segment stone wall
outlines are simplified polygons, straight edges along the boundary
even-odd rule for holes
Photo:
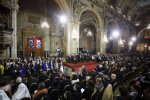
[[[43,34],[44,36],[44,51],[50,51],[51,53],[55,53],[56,49],[59,48],[64,48],[61,46],[63,46],[62,42],[63,34],[63,30],[62,30],[63,28],[59,22],[57,21],[55,21],[51,19],[47,19],[50,27],[49,29],[42,29],[40,25],[41,23],[44,19],[44,18],[43,14],[42,14],[35,12],[27,10],[19,10],[18,14],[17,25],[18,29],[17,30],[17,46],[18,54],[22,55],[23,53],[23,41],[22,41],[24,37],[22,36],[26,33],[23,33],[23,31],[24,29],[33,28],[33,32],[34,32],[34,28],[38,29],[44,32],[42,33],[37,33],[39,34]],[[58,20],[57,18],[56,20]]]

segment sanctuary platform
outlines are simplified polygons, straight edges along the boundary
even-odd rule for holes
[[[90,72],[96,67],[97,63],[96,61],[84,61],[82,62],[75,63],[65,62],[63,63],[65,67],[68,67],[72,69],[75,69],[76,72],[80,71],[78,70],[83,66],[81,65],[85,65],[85,69],[86,68],[88,72]]]

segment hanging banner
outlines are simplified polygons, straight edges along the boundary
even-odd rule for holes
[[[34,48],[34,39],[32,38],[28,38],[28,47],[30,48]]]
[[[42,42],[42,38],[34,38],[35,48],[41,48]]]
[[[42,38],[38,38],[37,37],[33,38],[28,38],[28,47],[31,48],[39,48],[37,49],[41,48],[42,44]]]

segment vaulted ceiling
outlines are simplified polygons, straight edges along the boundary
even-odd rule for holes
[[[117,8],[121,9],[123,16],[124,14],[127,18],[130,17],[131,22],[135,23],[136,29],[137,27],[137,32],[141,31],[143,28],[147,27],[148,24],[150,24],[150,0],[107,0],[109,4],[113,6],[115,10],[116,9],[119,9]]]
[[[115,10],[116,11],[120,10],[122,15],[126,16],[126,18],[127,18],[133,23],[135,23],[135,27],[137,28],[137,32],[138,32],[147,26],[150,22],[150,0],[92,0],[90,1],[97,2],[107,2],[108,5],[113,6],[113,7]],[[57,3],[56,4],[55,0],[26,0],[19,0],[19,5],[21,9],[29,9],[35,11],[37,11],[44,14],[45,10],[45,7],[46,6],[47,12],[46,10],[46,12],[48,16],[53,16],[61,12],[61,10]],[[45,6],[45,3],[45,1],[46,1],[46,5]],[[89,18],[88,16],[87,18]]]
[[[49,16],[54,16],[59,13],[61,12],[61,10],[59,6],[55,1],[56,0],[19,0],[19,5],[21,9],[26,9],[40,13],[44,14],[46,9],[46,14]]]

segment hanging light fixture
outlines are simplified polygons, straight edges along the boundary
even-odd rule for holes
[[[41,27],[44,28],[49,28],[49,25],[46,18],[46,0],[45,1],[45,16],[44,20],[41,24]]]
[[[92,37],[93,35],[93,34],[90,29],[87,33],[88,38],[89,37]]]
[[[92,37],[93,35],[90,24],[87,28],[87,37]]]

